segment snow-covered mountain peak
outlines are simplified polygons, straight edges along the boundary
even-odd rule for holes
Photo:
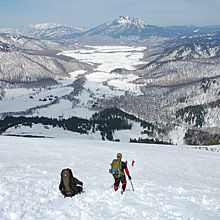
[[[45,30],[59,28],[66,28],[75,29],[82,30],[82,28],[74,27],[66,25],[64,25],[56,23],[39,23],[37,24],[32,24],[21,27],[20,30],[24,31],[25,30],[29,32],[32,30],[44,31]]]
[[[31,24],[26,26],[30,28],[44,29],[48,29],[63,26],[61,24],[55,23],[41,23],[37,24]]]
[[[135,18],[126,16],[120,16],[119,18],[114,21],[117,22],[119,24],[127,25],[128,23],[129,25],[133,24],[140,27],[140,28],[144,28],[147,24],[147,23],[140,19]]]
[[[66,35],[69,35],[73,33],[76,33],[84,31],[84,30],[85,29],[76,27],[55,23],[41,23],[37,24],[32,24],[24,26],[20,28],[15,31],[16,33],[20,33],[23,35],[25,35],[31,37],[43,39],[56,39],[65,38]]]
[[[68,25],[64,25],[57,23],[40,23],[36,24],[31,24],[23,27],[23,28],[34,29],[43,30],[48,29],[59,28],[64,27],[69,28],[76,29],[81,31],[85,29],[82,28],[69,26]]]

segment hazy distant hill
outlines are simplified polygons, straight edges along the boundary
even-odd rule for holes
[[[5,33],[11,33],[23,35],[28,36],[34,38],[40,39],[57,40],[67,37],[65,36],[67,35],[84,31],[86,30],[83,28],[79,28],[66,25],[63,25],[55,23],[41,23],[39,24],[32,24],[20,27],[21,28],[12,29],[14,28],[4,28],[0,29],[0,32]]]

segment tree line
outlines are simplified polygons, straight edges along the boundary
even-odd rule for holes
[[[94,133],[99,130],[103,140],[107,139],[108,140],[113,140],[113,133],[118,130],[124,130],[131,129],[132,125],[132,121],[135,122],[139,122],[141,126],[149,132],[153,132],[154,126],[150,123],[144,121],[138,118],[119,109],[114,107],[115,108],[108,108],[98,113],[93,114],[90,119],[85,119],[76,117],[72,117],[67,119],[62,119],[42,117],[29,117],[21,116],[17,117],[11,116],[5,116],[0,122],[0,134],[4,132],[11,127],[15,127],[19,125],[28,126],[32,127],[33,124],[37,124],[50,125],[54,127],[62,127],[63,129],[82,134],[87,134],[90,132]]]

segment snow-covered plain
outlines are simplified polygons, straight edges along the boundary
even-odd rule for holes
[[[29,138],[0,136],[0,215],[3,220],[14,219],[79,219],[83,220],[94,219],[134,219],[165,220],[169,219],[188,220],[215,220],[220,219],[220,153],[202,150],[188,149],[184,145],[175,146],[150,145],[95,141],[60,137],[56,138]],[[112,160],[118,151],[123,153],[123,160],[127,160],[135,191],[133,192],[129,181],[127,186],[127,190],[123,195],[113,190],[113,178],[108,172]],[[71,168],[75,176],[84,182],[84,193],[71,198],[64,198],[59,191],[60,173],[62,169],[67,167]],[[135,160],[135,167],[131,166],[131,160]]]
[[[144,63],[140,60],[143,58],[143,51],[146,47],[124,46],[97,46],[95,47],[89,47],[83,51],[83,49],[79,50],[66,51],[60,54],[72,57],[80,61],[93,64],[95,63],[98,64],[96,71],[86,76],[87,80],[97,83],[103,83],[104,81],[108,81],[108,83],[116,88],[116,90],[128,90],[135,93],[140,93],[139,88],[130,82],[131,81],[137,79],[138,77],[132,74],[124,76],[120,74],[114,73],[109,73],[113,70],[119,68],[124,68],[130,70],[134,70],[136,65]]]

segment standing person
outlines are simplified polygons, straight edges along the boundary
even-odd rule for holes
[[[124,191],[125,191],[127,183],[125,173],[126,171],[126,173],[130,181],[131,179],[131,177],[129,171],[127,167],[127,164],[121,160],[122,158],[122,154],[120,153],[117,154],[117,159],[115,159],[113,160],[111,165],[112,169],[110,169],[110,173],[112,173],[115,180],[114,186],[114,190],[117,191],[119,186],[120,182],[122,183],[122,187],[121,191],[122,195]],[[125,172],[123,171],[125,170]]]

